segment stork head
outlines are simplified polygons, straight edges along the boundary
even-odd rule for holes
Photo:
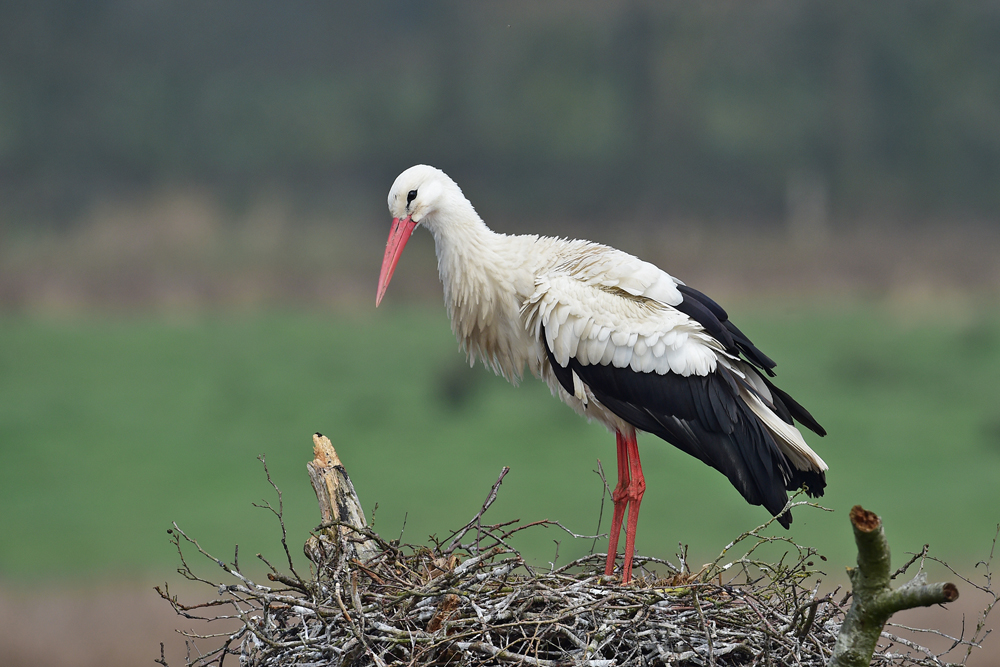
[[[416,165],[402,172],[395,180],[388,195],[388,207],[393,219],[380,272],[376,300],[377,307],[384,295],[403,250],[412,232],[418,224],[433,225],[435,218],[447,201],[457,195],[460,200],[465,201],[461,191],[452,179],[438,169],[425,165]]]

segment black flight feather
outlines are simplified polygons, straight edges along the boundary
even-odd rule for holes
[[[730,353],[738,355],[742,353],[749,362],[763,370],[771,377],[775,374],[771,371],[777,364],[757,348],[743,332],[728,319],[728,314],[718,303],[699,291],[686,285],[677,285],[683,297],[682,302],[674,307],[699,323],[708,333],[721,342]]]
[[[780,405],[789,416],[805,426],[818,435],[823,436],[827,435],[827,431],[823,428],[811,414],[785,391],[777,387],[767,378],[763,376],[763,380],[770,390],[775,398],[776,405]],[[789,419],[784,419],[788,423],[794,423]]]

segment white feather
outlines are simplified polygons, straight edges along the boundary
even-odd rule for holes
[[[775,413],[762,403],[759,397],[741,387],[741,396],[750,408],[765,424],[770,431],[777,436],[774,441],[782,451],[791,461],[795,467],[801,470],[827,471],[828,467],[824,460],[807,445],[798,429],[780,419]]]

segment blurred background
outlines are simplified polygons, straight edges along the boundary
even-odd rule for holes
[[[164,583],[192,603],[213,595],[183,582],[166,531],[174,521],[215,555],[231,561],[238,543],[246,572],[262,577],[253,553],[283,563],[279,524],[255,503],[278,501],[256,456],[263,454],[282,498],[292,557],[305,570],[300,546],[320,519],[305,471],[315,430],[331,436],[380,534],[420,545],[458,528],[475,514],[504,464],[512,468],[487,519],[559,520],[580,534],[596,533],[603,500],[597,462],[614,479],[613,437],[581,421],[535,380],[515,389],[480,367],[469,369],[448,328],[430,235],[416,234],[380,309],[374,310],[375,286],[389,223],[384,197],[397,173],[415,163],[431,163],[453,176],[494,230],[592,238],[640,255],[717,299],[778,366],[779,383],[811,410],[831,435],[809,441],[831,466],[825,507],[798,509],[790,536],[825,553],[828,586],[840,584],[855,555],[846,512],[858,502],[882,515],[898,563],[925,544],[965,576],[982,582],[1000,511],[1000,2],[534,3],[281,3],[252,1],[38,0],[0,3],[0,658],[5,665],[150,665],[163,641],[170,664],[183,664],[186,648],[175,630],[225,631],[176,617],[151,586]],[[693,565],[709,561],[735,536],[768,518],[760,508],[748,507],[722,476],[652,437],[640,440],[648,483],[637,549],[669,560],[686,543]],[[605,546],[539,528],[518,544],[532,563],[562,562]],[[983,602],[964,584],[961,602],[929,622],[955,634],[973,628]],[[931,562],[931,578],[955,577]],[[972,664],[990,664],[990,645]]]

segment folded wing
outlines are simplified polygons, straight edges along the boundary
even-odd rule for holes
[[[534,293],[524,304],[525,323],[543,345],[553,372],[566,393],[582,398],[589,393],[607,409],[636,428],[654,434],[725,474],[750,504],[762,505],[774,515],[787,503],[787,491],[805,485],[811,495],[822,495],[827,465],[808,446],[794,424],[796,420],[821,435],[826,433],[807,411],[769,380],[774,364],[728,318],[726,312],[708,297],[680,283],[653,265],[614,250],[616,256],[586,257],[566,262],[537,276]],[[778,519],[786,528],[792,518],[786,514]]]

